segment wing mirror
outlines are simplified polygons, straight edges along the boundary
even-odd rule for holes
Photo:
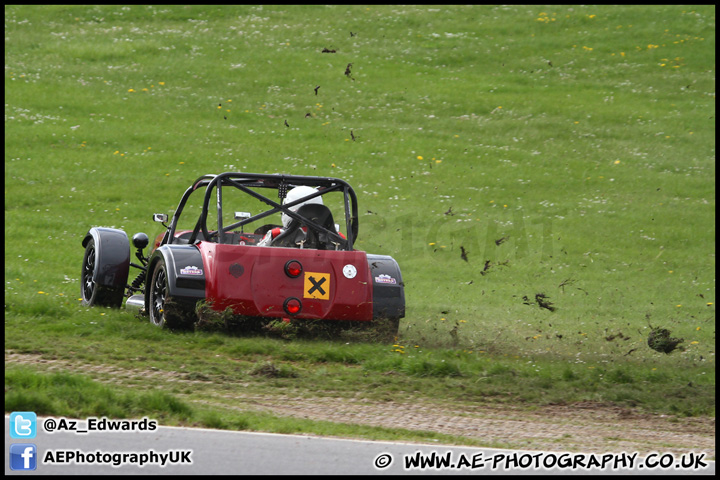
[[[252,214],[249,212],[235,212],[234,215],[234,219],[237,220],[243,219],[247,219],[252,217]],[[241,226],[241,233],[244,233],[244,226]]]

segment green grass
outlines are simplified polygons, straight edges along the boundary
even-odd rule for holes
[[[280,6],[5,6],[5,349],[99,365],[109,363],[135,370],[148,365],[171,372],[190,362],[198,373],[220,383],[229,359],[243,364],[238,379],[265,387],[300,389],[306,395],[349,395],[359,391],[392,399],[415,392],[419,397],[518,402],[527,406],[598,399],[665,413],[714,416],[715,328],[715,9],[711,6]],[[83,235],[94,225],[158,234],[151,213],[171,213],[187,185],[200,175],[230,170],[336,176],[348,180],[358,192],[361,213],[359,249],[393,256],[400,264],[406,285],[407,311],[396,345],[230,336],[204,333],[176,334],[154,330],[127,312],[80,308],[78,300]],[[683,339],[682,348],[666,355],[647,348],[650,327],[664,327]],[[168,391],[188,404],[190,422],[217,424],[217,413],[202,411],[180,392]],[[126,415],[145,409],[140,389],[128,385],[111,400],[139,396]],[[51,404],[50,410],[84,413],[94,408],[89,399],[70,407]],[[268,362],[280,369],[277,379],[248,374]],[[535,295],[544,294],[555,310],[540,308]],[[328,371],[343,379],[342,385],[327,379]]]
[[[6,373],[6,384],[9,390],[6,400],[6,408],[10,411],[27,408],[39,414],[60,415],[106,416],[121,417],[128,415],[144,415],[151,414],[163,419],[168,418],[186,419],[192,410],[188,405],[163,392],[155,391],[140,394],[130,391],[119,394],[113,389],[81,375],[65,373],[39,374],[27,368],[10,368]]]

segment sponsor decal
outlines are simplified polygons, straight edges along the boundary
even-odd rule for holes
[[[381,275],[375,277],[375,281],[376,283],[389,284],[396,284],[397,282],[395,278],[390,276],[391,275],[383,274],[379,274]]]
[[[185,266],[187,267],[181,269],[180,272],[181,275],[203,275],[203,270],[195,266]]]

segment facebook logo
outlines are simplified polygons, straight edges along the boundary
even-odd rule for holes
[[[36,470],[37,464],[37,447],[33,444],[12,444],[10,447],[10,470]]]
[[[36,437],[36,430],[37,418],[35,412],[12,412],[9,419],[10,433],[11,438],[26,439],[31,439]]]

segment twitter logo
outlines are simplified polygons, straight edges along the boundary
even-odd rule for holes
[[[11,438],[26,439],[36,438],[37,429],[37,415],[33,412],[12,412],[9,419],[10,434]]]

